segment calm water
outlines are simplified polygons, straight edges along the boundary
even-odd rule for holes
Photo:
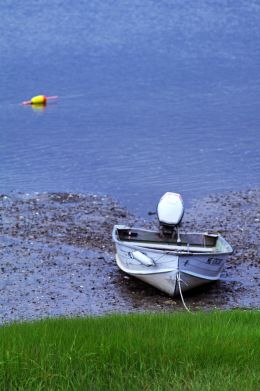
[[[0,119],[0,151],[1,155],[0,178],[0,192],[21,191],[59,191],[110,193],[130,208],[142,213],[154,207],[160,195],[166,191],[180,191],[187,201],[214,192],[243,189],[260,184],[260,3],[256,1],[157,0],[89,1],[66,2],[59,0],[45,0],[38,2],[2,0],[0,30]],[[59,95],[58,103],[47,106],[45,111],[36,111],[29,107],[21,107],[18,103],[37,94]]]

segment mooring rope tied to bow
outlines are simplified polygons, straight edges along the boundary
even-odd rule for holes
[[[177,279],[179,290],[180,295],[184,308],[190,313],[192,313],[190,309],[187,306],[184,300],[184,298],[182,292],[181,286],[181,282],[185,282],[181,279],[180,272],[178,272],[177,275]]]

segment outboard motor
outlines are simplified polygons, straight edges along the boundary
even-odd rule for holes
[[[180,225],[184,212],[184,207],[181,195],[176,193],[168,192],[163,195],[158,204],[157,209],[157,213],[160,225],[160,230],[164,236],[172,237],[177,235],[177,242],[180,242],[178,231],[178,226]]]

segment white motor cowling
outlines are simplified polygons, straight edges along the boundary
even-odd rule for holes
[[[158,218],[161,225],[173,226],[177,226],[181,222],[184,212],[184,207],[181,195],[177,193],[168,192],[163,195],[158,204],[157,209]]]

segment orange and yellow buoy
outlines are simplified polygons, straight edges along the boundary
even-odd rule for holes
[[[51,96],[47,97],[44,95],[38,95],[34,97],[27,101],[23,101],[22,104],[23,105],[42,105],[42,106],[46,105],[48,100],[58,99],[58,96]]]

